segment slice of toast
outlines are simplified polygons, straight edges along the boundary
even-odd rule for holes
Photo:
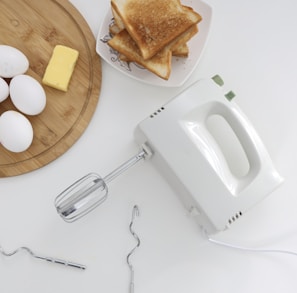
[[[136,62],[165,80],[168,80],[171,72],[171,64],[172,52],[178,50],[194,35],[199,31],[197,25],[194,25],[185,32],[180,36],[165,47],[152,57],[145,60],[142,56],[140,50],[137,45],[131,37],[127,30],[125,29],[116,34],[112,39],[108,41],[108,45],[120,53],[120,59],[125,61],[132,62]]]
[[[176,57],[180,57],[185,58],[189,56],[189,48],[187,44],[185,43],[180,46],[172,51],[172,56]],[[129,62],[133,62],[133,61],[128,59],[128,57],[122,54],[119,54],[119,59],[122,61]]]
[[[121,30],[125,29],[124,24],[121,19],[120,17],[115,10],[111,7],[111,10],[113,17],[114,22],[113,23],[109,28],[109,32],[113,35],[114,35],[118,34]],[[188,57],[189,53],[189,49],[186,43],[185,43],[175,48],[172,52],[172,56],[181,57]],[[123,61],[129,62],[128,58],[125,55],[121,54],[119,58]],[[189,9],[192,9],[190,6]]]
[[[194,35],[198,33],[198,26],[196,25],[192,25],[192,26],[177,38],[172,41],[172,42],[167,45],[171,50],[172,51],[174,51],[179,50],[180,46],[181,46],[187,43]]]
[[[179,0],[111,0],[112,8],[122,21],[126,29],[137,45],[144,60],[149,59],[196,23],[201,21],[201,16],[196,12],[188,7],[182,5]]]
[[[169,78],[171,71],[171,50],[168,48],[162,50],[156,54],[151,58],[147,60],[144,60],[141,55],[140,51],[137,45],[126,30],[122,30],[117,34],[110,40],[108,42],[109,45],[120,53],[120,59],[129,62],[135,62],[144,67],[158,76],[166,80]]]

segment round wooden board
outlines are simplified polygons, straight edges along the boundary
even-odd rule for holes
[[[79,50],[79,57],[66,93],[43,85],[47,98],[47,104],[45,110],[37,116],[26,116],[31,121],[34,131],[34,139],[29,149],[21,153],[15,153],[8,151],[0,144],[0,177],[5,177],[19,175],[39,168],[47,164],[63,154],[71,147],[84,131],[88,125],[94,113],[100,95],[102,73],[101,68],[101,61],[95,50],[95,39],[88,25],[82,16],[70,2],[66,0],[0,0],[0,43],[16,47],[26,55],[30,63],[30,67],[27,74],[41,82],[43,76],[54,48],[57,43]],[[16,110],[9,98],[0,104],[0,115],[7,110]]]

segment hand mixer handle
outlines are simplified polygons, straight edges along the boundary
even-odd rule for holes
[[[209,109],[207,116],[216,115],[223,117],[231,128],[238,139],[248,159],[249,167],[248,173],[241,177],[231,175],[233,182],[237,187],[238,191],[249,185],[249,189],[252,193],[255,190],[260,190],[262,185],[264,186],[279,185],[282,179],[275,169],[268,153],[262,141],[249,120],[233,100],[232,101],[226,100],[216,100]],[[223,170],[227,166],[222,166]],[[230,169],[224,171],[230,172]],[[226,160],[218,160],[222,162]]]

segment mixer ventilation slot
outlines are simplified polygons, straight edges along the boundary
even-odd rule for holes
[[[152,114],[151,113],[150,118],[153,118],[158,115],[163,111],[166,109],[163,107],[162,107],[160,108]]]
[[[228,224],[230,225],[242,216],[242,212],[240,211],[238,212],[233,216],[230,218],[229,217]]]

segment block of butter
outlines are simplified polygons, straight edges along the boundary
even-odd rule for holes
[[[65,92],[68,90],[68,85],[75,67],[76,62],[80,53],[76,50],[62,45],[56,45],[53,51],[53,53],[47,66],[42,82],[44,84]]]

